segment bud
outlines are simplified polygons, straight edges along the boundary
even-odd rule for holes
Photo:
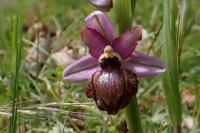
[[[112,0],[89,0],[96,8],[102,11],[105,11],[106,12],[110,10],[113,6]]]

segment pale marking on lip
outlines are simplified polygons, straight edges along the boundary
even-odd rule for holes
[[[121,62],[121,58],[119,54],[115,52],[114,51],[112,47],[110,46],[112,45],[107,45],[104,49],[104,53],[102,53],[98,60],[100,62],[101,62],[103,58],[112,58],[117,57]]]

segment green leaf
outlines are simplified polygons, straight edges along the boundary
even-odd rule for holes
[[[162,52],[163,58],[165,62],[166,66],[166,71],[164,75],[163,76],[163,82],[165,95],[168,107],[169,114],[172,122],[174,124],[180,124],[182,120],[181,105],[181,101],[179,91],[179,79],[178,70],[176,45],[175,34],[171,33],[171,32],[176,30],[174,29],[172,30],[170,29],[175,27],[173,26],[171,28],[170,24],[170,23],[174,23],[171,25],[175,25],[176,19],[175,21],[175,17],[170,18],[170,15],[169,0],[164,0],[164,8],[163,27],[164,31],[163,35],[164,39],[164,44],[162,48]]]

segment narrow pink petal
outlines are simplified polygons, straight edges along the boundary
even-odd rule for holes
[[[104,38],[108,40],[110,43],[110,45],[117,36],[115,31],[112,25],[112,24],[109,19],[106,15],[99,11],[95,11],[90,14],[90,15],[86,17],[85,22],[85,26],[90,28],[94,29],[100,33],[101,33],[102,36],[104,36]]]
[[[79,72],[73,73],[69,75],[64,77],[63,80],[66,82],[70,82],[77,83],[86,82],[90,80],[92,76],[96,71],[100,69],[101,68],[97,66],[89,69],[87,69],[83,70]]]
[[[143,62],[143,64],[147,64],[152,66],[156,66],[162,68],[166,67],[165,66],[164,62],[158,58],[153,56],[146,55],[140,52],[134,51],[132,55],[130,56],[128,60],[130,61]]]
[[[95,6],[96,6],[96,8],[102,11],[108,11],[112,8],[113,4],[112,5],[112,0],[90,0],[91,3]]]
[[[135,48],[137,44],[137,41],[141,40],[142,36],[142,32],[141,28],[137,27],[133,27],[126,32],[114,40],[114,41],[112,45],[113,48],[115,52],[116,52],[120,55],[122,59],[126,59],[126,58],[130,57]]]
[[[165,66],[163,61],[162,61],[158,58],[151,56],[145,55],[141,53],[137,52],[134,52],[128,60],[124,61],[122,66],[124,68],[126,68],[133,71],[138,77],[145,77],[154,76],[162,73],[165,72]]]
[[[147,66],[135,63],[134,63],[127,62],[123,64],[122,68],[124,68],[128,69],[132,71],[139,77],[149,77],[158,75],[166,71],[163,69],[158,68],[150,66]]]
[[[81,32],[81,36],[84,42],[88,45],[90,54],[94,57],[98,59],[99,57],[103,52],[105,46],[109,44],[108,43],[104,38],[104,37],[100,35],[97,31],[90,28],[84,28]]]
[[[63,72],[62,77],[63,81],[68,81],[77,83],[78,82],[88,81],[91,77],[94,72],[99,69],[98,65],[98,61],[94,58],[92,56],[88,55],[83,57],[77,61],[66,67]]]

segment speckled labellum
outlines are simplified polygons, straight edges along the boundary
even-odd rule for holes
[[[96,104],[100,110],[107,111],[109,115],[110,114],[116,114],[119,110],[123,108],[128,104],[131,99],[131,97],[137,93],[138,87],[138,82],[137,77],[132,71],[125,69],[121,69],[121,63],[119,57],[115,55],[114,54],[111,47],[109,45],[105,47],[104,52],[100,57],[99,62],[101,68],[102,69],[97,71],[93,74],[91,79],[86,90],[86,94],[89,98],[93,98],[95,100]]]
[[[132,96],[137,94],[138,86],[138,82],[137,77],[148,77],[157,75],[165,71],[164,64],[161,60],[155,57],[142,54],[142,53],[134,51],[138,41],[142,39],[142,29],[138,26],[134,26],[118,37],[110,21],[106,15],[99,11],[95,11],[90,14],[85,20],[85,26],[81,32],[81,36],[83,40],[89,48],[90,55],[83,57],[79,60],[66,67],[63,73],[63,81],[79,83],[80,82],[89,81],[88,85],[85,91],[87,96],[94,99],[98,108],[101,110],[106,111],[110,114],[116,114],[119,110],[124,108],[129,102]]]

